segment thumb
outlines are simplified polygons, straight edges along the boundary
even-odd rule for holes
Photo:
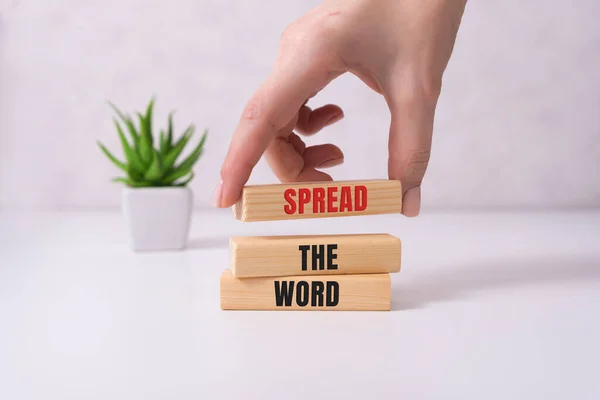
[[[388,174],[390,179],[398,180],[402,183],[403,195],[403,202],[402,213],[410,218],[419,215],[421,200],[421,184],[426,172],[430,157],[435,106],[437,97],[433,96],[434,100],[424,91],[420,89],[406,89],[406,82],[402,82],[404,87],[392,91],[387,100],[391,115],[391,121],[389,137],[389,149]]]

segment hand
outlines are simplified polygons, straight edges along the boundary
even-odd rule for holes
[[[214,206],[230,207],[237,201],[254,167],[263,156],[281,182],[324,181],[333,179],[319,169],[341,164],[344,154],[333,143],[307,147],[297,134],[312,135],[343,117],[343,111],[336,105],[328,105],[312,110],[305,104],[335,78],[347,72],[353,73],[372,89],[384,97],[391,113],[389,143],[388,177],[403,182],[403,215],[418,216],[421,201],[420,186],[429,163],[435,109],[441,88],[442,77],[452,52],[464,9],[467,0],[332,0],[324,2],[290,25],[283,33],[277,58],[271,74],[252,96],[244,109],[221,169],[221,180],[214,193]]]

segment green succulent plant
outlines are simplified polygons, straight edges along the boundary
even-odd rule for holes
[[[130,187],[152,187],[185,186],[194,178],[193,167],[202,154],[208,131],[205,130],[199,142],[193,149],[186,158],[178,162],[181,154],[193,135],[196,128],[193,124],[189,125],[180,137],[175,138],[173,132],[173,111],[168,116],[168,125],[166,130],[160,130],[159,138],[155,137],[152,119],[155,100],[153,96],[146,108],[145,114],[136,111],[138,125],[136,126],[132,117],[123,113],[112,103],[108,103],[117,115],[120,122],[124,124],[130,137],[129,142],[125,136],[124,130],[118,120],[113,117],[117,132],[119,136],[125,160],[121,161],[110,152],[101,142],[96,143],[102,151],[115,166],[124,172],[127,176],[114,178],[113,181],[123,183]]]

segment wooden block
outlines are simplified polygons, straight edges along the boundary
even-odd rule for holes
[[[222,310],[296,310],[329,311],[389,311],[391,307],[391,274],[335,275],[246,278],[236,278],[228,268],[221,276],[220,283],[220,302]]]
[[[402,213],[402,190],[400,181],[383,179],[378,180],[320,182],[264,185],[251,185],[244,187],[240,200],[232,207],[235,218],[244,222],[316,218],[340,217],[381,214]]]
[[[230,238],[230,268],[234,276],[242,278],[288,276],[356,274],[389,273],[399,272],[401,264],[401,240],[389,234],[340,234],[338,235],[304,235],[282,236],[250,236]]]

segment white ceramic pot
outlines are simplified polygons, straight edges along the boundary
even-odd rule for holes
[[[123,209],[124,217],[130,233],[130,242],[134,251],[156,251],[179,250],[184,249],[187,245],[193,205],[193,191],[186,187],[127,188],[123,188]]]

